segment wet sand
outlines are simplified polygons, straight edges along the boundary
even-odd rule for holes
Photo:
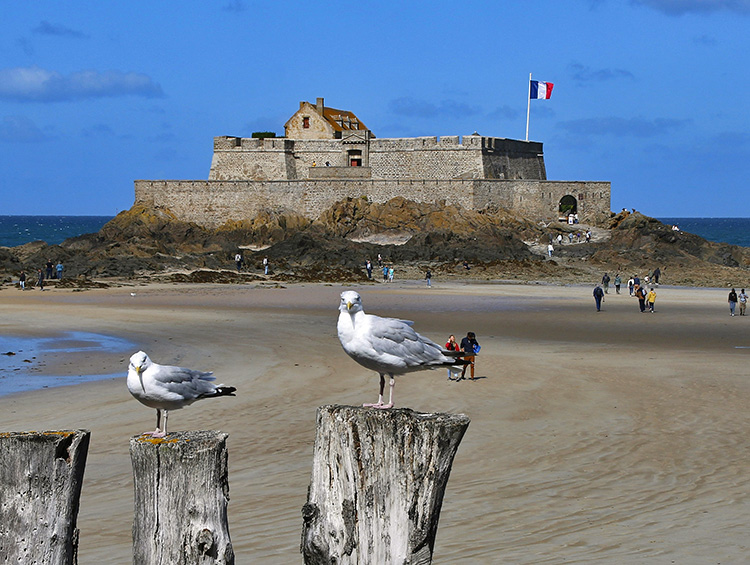
[[[602,313],[596,313],[590,287],[525,285],[449,284],[434,281],[432,290],[412,282],[358,287],[368,313],[412,319],[419,332],[439,342],[474,330],[481,345],[476,381],[448,382],[444,371],[426,371],[397,378],[395,404],[420,411],[466,413],[472,421],[457,454],[442,511],[433,563],[734,563],[746,561],[750,482],[749,380],[750,318],[729,317],[725,290],[660,288],[654,314],[640,314],[634,297],[607,295]],[[88,428],[92,436],[79,516],[80,564],[131,563],[132,477],[128,451],[129,437],[154,427],[155,412],[132,400],[124,384],[128,357],[143,348],[158,362],[215,371],[219,381],[238,387],[238,397],[203,401],[170,415],[170,430],[219,429],[230,434],[230,529],[238,563],[300,563],[301,512],[309,482],[316,407],[326,404],[357,404],[376,400],[378,377],[347,358],[338,344],[335,326],[340,285],[302,285],[277,288],[219,285],[157,285],[76,292],[0,290],[0,334],[49,336],[72,329],[121,337],[134,343],[134,351],[50,353],[39,358],[39,369],[55,374],[97,374],[121,371],[122,377],[86,384],[0,397],[2,431]]]

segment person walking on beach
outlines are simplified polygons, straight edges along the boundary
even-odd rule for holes
[[[368,258],[366,261],[366,268],[368,279],[372,279],[372,269],[373,269],[371,261]]]
[[[628,281],[627,284],[629,291],[629,295],[632,296],[633,296],[634,290],[634,280],[632,276]]]
[[[738,299],[736,292],[734,288],[732,288],[728,296],[728,300],[730,312],[730,316],[735,316],[735,310]]]
[[[649,292],[646,298],[646,299],[650,313],[654,313],[655,302],[656,298],[656,293],[653,287],[652,287]]]
[[[264,274],[267,275],[268,275],[268,271],[269,265],[268,258],[266,255],[263,260]]]
[[[38,285],[41,291],[45,290],[44,289],[44,282],[45,278],[44,277],[44,273],[41,268],[39,269],[38,270]]]
[[[445,349],[449,351],[459,351],[459,344],[457,343],[453,334],[451,334],[448,339],[445,345]],[[453,380],[451,368],[448,368],[448,380]]]
[[[59,260],[56,266],[56,275],[58,280],[62,280],[63,271],[64,267],[60,260]]]
[[[426,278],[427,286],[427,287],[431,287],[431,280],[432,274],[430,269],[427,269],[425,277]]]
[[[21,270],[19,277],[19,284],[22,290],[25,290],[26,276],[25,272]]]
[[[642,287],[638,286],[635,291],[635,294],[639,302],[640,313],[641,312],[642,314],[645,310],[645,304],[646,296]]]
[[[388,281],[392,283],[393,281],[395,271],[393,267],[394,266],[392,266],[388,268]]]
[[[748,298],[748,296],[745,292],[745,289],[743,288],[738,296],[739,300],[740,317],[741,316],[745,316],[746,307]]]
[[[653,272],[653,280],[654,284],[658,286],[659,284],[660,276],[661,272],[659,267],[657,267]]]
[[[382,270],[383,274],[383,280],[384,282],[388,282],[388,274],[389,270],[387,265],[384,265]]]
[[[605,272],[603,277],[602,278],[602,282],[603,290],[605,294],[608,294],[609,284],[610,280],[611,280],[608,274],[608,273]]]
[[[235,256],[235,260],[237,272],[240,273],[242,268],[243,259],[242,254],[238,252]]]
[[[470,363],[463,366],[462,374],[459,380],[464,379],[467,367],[470,367],[470,376],[471,380],[475,380],[475,356],[479,351],[481,346],[478,343],[474,332],[468,332],[466,337],[463,338],[460,345],[460,349],[464,352],[463,358]]]
[[[621,277],[619,273],[617,273],[614,280],[615,290],[616,288],[616,294],[620,294],[621,281]]]
[[[599,312],[601,311],[601,305],[604,298],[604,293],[600,285],[597,284],[593,290],[593,294],[595,301],[596,307],[596,311]]]

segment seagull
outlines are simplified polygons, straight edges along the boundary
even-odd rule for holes
[[[225,396],[235,396],[236,387],[214,384],[212,373],[174,366],[162,365],[152,362],[145,352],[139,351],[131,356],[127,380],[128,391],[141,403],[157,410],[157,422],[155,431],[144,433],[160,439],[167,435],[167,425],[168,411],[179,409],[203,398]],[[160,430],[161,416],[163,412],[164,428]]]
[[[353,291],[341,292],[340,312],[337,325],[338,337],[345,352],[360,365],[380,373],[380,391],[378,401],[373,404],[366,404],[362,406],[383,409],[393,408],[394,375],[426,369],[467,364],[464,360],[455,358],[462,352],[447,351],[432,341],[420,335],[411,327],[414,322],[390,318],[386,318],[366,314],[363,309],[360,295]],[[390,391],[388,404],[383,402],[383,396],[386,373],[390,378]]]

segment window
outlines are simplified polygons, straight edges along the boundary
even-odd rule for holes
[[[304,116],[303,119],[303,128],[305,129],[309,129],[310,127],[310,119],[308,116]]]

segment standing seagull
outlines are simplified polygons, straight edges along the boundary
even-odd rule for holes
[[[183,408],[202,398],[224,396],[234,396],[236,388],[212,383],[215,379],[211,373],[173,366],[162,365],[152,362],[146,353],[140,351],[131,356],[127,380],[127,387],[131,394],[144,405],[157,409],[157,424],[154,432],[146,432],[147,435],[160,438],[167,435],[167,427],[168,411]],[[161,416],[163,412],[164,428],[160,430]]]
[[[340,312],[337,325],[338,336],[344,350],[350,357],[363,366],[380,374],[380,390],[378,402],[374,404],[364,404],[364,406],[385,409],[393,407],[394,375],[426,369],[466,364],[463,360],[454,357],[461,352],[450,352],[413,330],[411,321],[369,315],[364,312],[359,294],[353,291],[341,292]],[[390,377],[390,396],[387,405],[382,401],[385,383],[385,373]]]

